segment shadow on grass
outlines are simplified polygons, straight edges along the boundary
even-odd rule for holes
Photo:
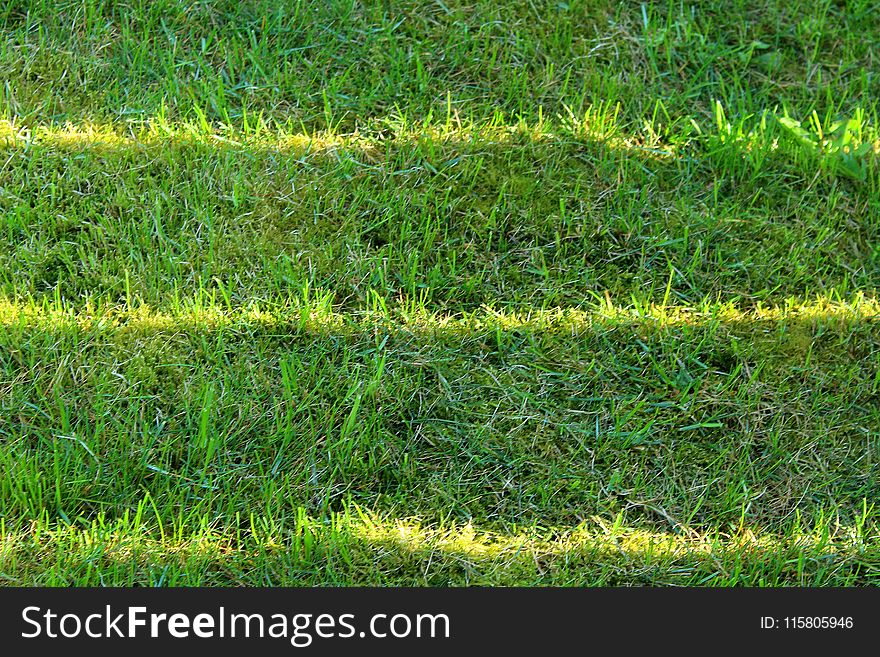
[[[566,522],[611,508],[628,508],[638,529],[686,529],[683,518],[704,529],[737,520],[748,506],[750,521],[773,526],[797,514],[835,507],[845,518],[854,518],[876,482],[871,436],[880,418],[872,409],[873,360],[880,338],[877,301],[860,298],[850,303],[825,300],[784,309],[743,310],[728,306],[699,311],[674,308],[535,311],[520,316],[487,310],[473,317],[348,317],[316,305],[270,312],[207,306],[165,314],[146,309],[58,311],[12,304],[0,305],[0,360],[6,381],[2,429],[10,478],[23,484],[6,492],[10,509],[31,513],[59,495],[74,508],[107,509],[108,502],[95,501],[94,485],[111,499],[128,500],[140,485],[158,495],[240,494],[263,500],[278,486],[314,508],[335,508],[350,494],[369,506],[384,498],[422,515],[447,508],[457,517],[500,518],[509,523]],[[58,457],[69,471],[53,489],[51,465]],[[651,493],[626,488],[629,478],[641,479]],[[638,502],[654,496],[666,512]],[[124,485],[107,468],[126,468]],[[233,471],[240,484],[227,491]]]
[[[809,199],[793,203],[791,176],[774,176],[744,185],[723,171],[724,161],[700,163],[694,146],[648,146],[642,138],[580,126],[552,131],[546,127],[489,124],[477,126],[438,125],[403,127],[397,132],[347,135],[213,132],[188,126],[165,126],[126,136],[111,126],[47,126],[24,134],[8,126],[0,183],[8,193],[0,197],[6,231],[0,241],[0,264],[8,263],[0,282],[3,292],[122,299],[133,294],[157,305],[174,290],[189,294],[219,279],[237,304],[261,293],[285,295],[306,285],[331,289],[350,310],[366,305],[372,289],[389,298],[428,293],[427,303],[437,308],[473,309],[489,295],[506,305],[546,301],[553,305],[575,305],[583,296],[609,288],[616,295],[645,294],[656,301],[671,278],[675,294],[690,303],[710,296],[782,299],[808,289],[867,288],[874,283],[872,199],[862,202],[838,188],[820,191],[821,181],[804,187]],[[815,222],[809,208],[815,202],[835,209]],[[34,188],[36,169],[48,192]]]

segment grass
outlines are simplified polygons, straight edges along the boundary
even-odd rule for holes
[[[7,2],[0,13],[0,466],[0,581],[10,585],[842,585],[880,584],[880,182],[876,55],[880,37],[871,2],[656,3],[566,2],[100,3]]]

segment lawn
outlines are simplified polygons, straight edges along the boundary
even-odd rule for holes
[[[26,2],[19,0],[0,7],[0,581],[7,585],[828,585],[880,585],[880,25],[874,0],[652,2],[483,0]]]

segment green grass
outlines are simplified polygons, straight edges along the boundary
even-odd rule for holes
[[[877,585],[880,581],[880,133],[879,27],[873,2],[453,2],[7,2],[0,7],[0,541],[0,582],[12,585],[466,585]]]

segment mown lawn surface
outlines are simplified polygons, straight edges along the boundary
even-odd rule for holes
[[[880,581],[880,132],[880,29],[875,2],[679,2],[386,0],[382,2],[6,2],[0,9],[0,580],[8,585],[877,585]]]

